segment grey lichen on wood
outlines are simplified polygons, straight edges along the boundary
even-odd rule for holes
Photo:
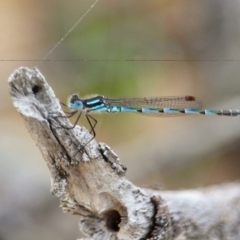
[[[195,190],[175,191],[157,191],[138,187],[132,184],[125,176],[126,169],[117,156],[110,147],[103,143],[97,144],[96,142],[85,128],[78,125],[72,129],[66,129],[72,126],[62,110],[60,104],[53,91],[40,72],[36,69],[19,68],[9,77],[10,93],[15,107],[24,119],[26,126],[41,152],[51,174],[51,189],[53,194],[59,197],[63,211],[79,215],[80,219],[79,225],[82,232],[90,239],[157,239],[240,239],[240,185],[236,183]]]

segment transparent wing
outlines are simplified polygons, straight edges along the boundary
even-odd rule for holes
[[[150,108],[171,108],[182,109],[186,108],[195,109],[200,109],[202,108],[202,104],[200,100],[192,96],[171,96],[169,97],[162,97],[142,98],[106,98],[106,102],[108,106],[132,107],[141,108],[139,107]]]
[[[182,116],[187,114],[185,113],[184,113],[180,110],[187,109],[200,109],[202,108],[202,104],[200,100],[192,96],[169,96],[168,97],[164,97],[142,98],[106,98],[106,102],[108,106],[130,107],[133,108],[154,108],[158,109],[167,108],[177,109],[180,111],[178,112],[139,112],[139,114],[141,114],[149,116]]]

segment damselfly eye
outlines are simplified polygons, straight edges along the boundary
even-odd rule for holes
[[[77,99],[74,100],[74,101],[71,99],[68,104],[68,108],[73,109],[79,109],[79,110],[83,109],[83,104],[81,100]]]
[[[78,96],[75,94],[74,94],[71,96],[70,103],[74,103],[78,100],[79,100]]]
[[[78,101],[75,101],[74,105],[77,107],[82,107],[83,106],[82,102]]]

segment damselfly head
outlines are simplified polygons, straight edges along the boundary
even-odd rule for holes
[[[81,109],[79,110],[83,109],[83,104],[81,100],[79,98],[77,94],[73,94],[69,97],[68,104],[68,108],[73,109]]]

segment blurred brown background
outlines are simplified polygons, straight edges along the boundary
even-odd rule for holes
[[[42,157],[27,131],[22,120],[13,107],[8,91],[7,78],[19,66],[38,67],[53,88],[58,98],[64,102],[71,93],[78,93],[82,96],[94,93],[112,97],[183,95],[193,95],[202,99],[204,108],[225,108],[240,109],[240,61],[225,61],[229,60],[240,60],[240,2],[236,0],[193,0],[150,0],[146,1],[128,0],[101,0],[67,38],[59,46],[48,59],[60,60],[190,60],[188,61],[54,61],[41,63],[21,60],[41,60],[91,5],[94,1],[84,0],[65,1],[61,0],[23,1],[9,0],[0,2],[0,59],[17,61],[1,61],[0,104],[0,154],[1,158],[0,177],[0,240],[50,239],[55,240],[75,239],[81,236],[78,230],[78,218],[61,212],[58,199],[50,194],[50,175]],[[177,118],[150,118],[132,114],[96,115],[99,124],[96,129],[98,141],[105,142],[111,146],[128,168],[127,177],[136,184],[143,186],[162,184],[164,189],[183,189],[218,184],[239,179],[240,157],[240,117],[233,118],[213,116],[189,116]],[[81,124],[88,127],[83,118]]]

